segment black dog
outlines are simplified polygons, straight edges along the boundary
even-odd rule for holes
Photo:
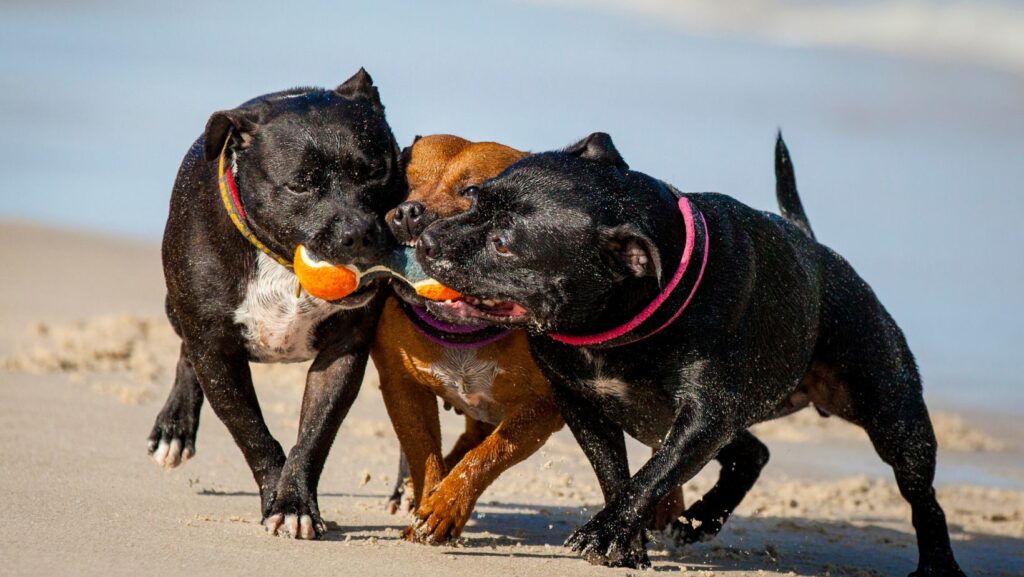
[[[297,290],[297,279],[288,267],[299,243],[320,260],[361,265],[381,263],[394,246],[384,227],[383,216],[404,194],[404,178],[398,164],[398,148],[371,77],[362,69],[335,90],[299,88],[255,98],[234,109],[214,113],[183,161],[174,188],[163,243],[163,261],[168,291],[166,313],[183,342],[174,386],[150,436],[148,449],[160,465],[172,467],[194,454],[196,432],[204,394],[241,449],[260,489],[263,520],[272,533],[282,524],[294,538],[315,538],[324,531],[315,494],[324,463],[337,431],[360,387],[382,299],[373,284],[339,301],[326,302]],[[264,423],[252,381],[248,362],[296,362],[312,360],[301,409],[299,438],[287,457]]]
[[[814,240],[807,225],[753,209],[720,194],[683,194],[655,179],[629,169],[607,135],[598,133],[565,150],[529,156],[470,194],[477,197],[475,209],[431,225],[419,238],[419,253],[427,273],[469,297],[430,306],[439,318],[530,327],[533,354],[549,378],[564,417],[594,467],[606,499],[606,507],[569,537],[567,544],[595,564],[648,566],[642,527],[666,490],[690,478],[715,456],[724,464],[718,484],[673,527],[680,540],[699,538],[706,524],[713,533],[750,485],[749,463],[758,471],[768,454],[746,428],[809,403],[864,427],[881,458],[893,467],[900,491],[911,504],[919,547],[918,575],[962,575],[951,550],[945,518],[933,490],[936,444],[915,363],[902,333],[870,289],[843,258]],[[623,431],[659,450],[631,479],[626,460]],[[780,140],[780,187],[793,186],[792,175]]]

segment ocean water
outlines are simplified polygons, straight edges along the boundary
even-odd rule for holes
[[[0,215],[155,240],[161,234],[171,187],[180,159],[212,111],[234,106],[252,96],[296,85],[336,85],[363,65],[375,76],[398,140],[408,144],[415,134],[449,132],[535,150],[561,147],[595,130],[609,131],[630,165],[691,191],[720,190],[759,208],[775,210],[772,150],[775,131],[781,127],[792,152],[803,200],[819,238],[848,258],[873,287],[905,330],[924,373],[929,397],[943,403],[1020,413],[1024,407],[1020,354],[1024,334],[1021,296],[1024,291],[1024,78],[1001,67],[951,59],[779,43],[754,36],[689,34],[646,17],[560,5],[499,2],[319,2],[289,5],[263,1],[211,3],[19,2],[0,4]]]

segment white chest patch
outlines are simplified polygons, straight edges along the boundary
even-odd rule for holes
[[[476,350],[445,348],[437,361],[430,365],[419,365],[419,369],[433,376],[446,388],[445,400],[477,420],[493,424],[499,423],[503,417],[504,409],[492,396],[492,389],[496,376],[502,372],[494,361],[477,359]]]
[[[247,286],[244,300],[234,312],[234,321],[242,326],[247,348],[253,360],[265,362],[300,362],[312,359],[317,352],[313,346],[313,331],[322,321],[343,307],[312,297],[304,292],[296,296],[297,280],[294,274],[268,256],[260,252],[257,257],[255,270]]]

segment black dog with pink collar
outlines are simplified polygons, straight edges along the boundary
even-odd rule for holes
[[[780,137],[776,152],[777,192],[785,217],[756,210],[721,194],[680,194],[669,185],[629,168],[606,134],[596,133],[567,149],[528,156],[479,188],[472,210],[434,223],[419,238],[420,259],[427,274],[466,296],[459,301],[427,305],[434,317],[453,322],[481,322],[529,329],[533,356],[550,381],[559,408],[597,473],[607,506],[568,538],[567,545],[595,564],[636,567],[648,565],[644,528],[657,503],[671,488],[688,480],[714,458],[722,464],[719,482],[672,526],[674,534],[683,543],[712,537],[757,478],[769,452],[748,430],[749,426],[810,405],[864,427],[882,459],[893,467],[900,491],[910,503],[919,546],[918,576],[962,575],[952,553],[945,518],[933,491],[936,442],[922,394],[921,378],[903,334],[866,283],[843,258],[814,239],[799,203],[789,157]],[[624,432],[656,449],[651,459],[631,477],[626,458]]]

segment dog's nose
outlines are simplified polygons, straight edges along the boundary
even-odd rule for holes
[[[394,235],[400,242],[407,243],[415,240],[423,230],[430,222],[425,206],[417,201],[408,201],[398,205],[395,209],[389,225]]]
[[[372,224],[364,223],[354,223],[349,226],[341,233],[339,241],[343,247],[350,249],[358,249],[362,247],[367,247],[374,243],[374,233]]]
[[[419,236],[417,243],[417,253],[420,258],[431,259],[435,259],[439,257],[441,253],[441,248],[436,238],[427,231]]]
[[[417,201],[407,201],[397,205],[393,219],[397,223],[405,223],[405,225],[419,221],[421,217],[425,212],[425,208],[423,204]]]

